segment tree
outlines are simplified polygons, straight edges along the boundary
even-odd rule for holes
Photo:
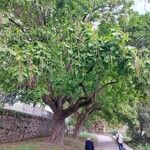
[[[79,135],[81,131],[84,126],[86,121],[88,120],[91,115],[92,114],[99,110],[100,111],[101,104],[97,102],[98,103],[94,102],[92,103],[87,107],[83,108],[82,108],[76,112],[74,114],[73,118],[75,121],[73,132],[73,134],[74,138],[78,138]]]
[[[138,81],[134,82],[131,86],[127,85],[127,79],[126,79],[126,83],[123,81],[124,79],[122,78],[123,86],[119,81],[118,85],[116,82],[115,85],[116,86],[115,89],[117,91],[112,90],[114,89],[114,85],[109,92],[109,95],[102,97],[102,93],[101,96],[97,99],[99,99],[99,101],[95,101],[91,103],[88,107],[79,109],[80,110],[76,112],[73,117],[76,121],[74,130],[74,137],[77,138],[82,128],[86,123],[87,119],[89,119],[94,116],[100,116],[108,121],[112,123],[117,122],[117,123],[120,122],[131,124],[135,124],[137,117],[137,113],[134,111],[132,111],[131,107],[135,106],[135,102],[136,104],[137,102],[138,97],[140,100],[140,94],[136,88],[134,91],[134,86],[138,86],[136,85]],[[119,23],[119,24],[114,21],[113,24],[111,19],[106,20],[108,21],[102,20],[101,21],[99,27],[99,34],[104,37],[107,37],[111,31],[109,30],[115,26],[119,26],[123,28],[121,29],[124,30],[124,26],[129,23],[129,20],[125,17],[127,17],[127,13],[117,16]],[[126,112],[122,112],[122,107],[126,108]],[[109,102],[111,106],[111,108],[108,107],[108,103],[107,99],[109,99]],[[116,105],[114,105],[114,101],[116,100],[118,105],[118,106]],[[127,89],[123,92],[119,92],[123,90],[123,89]],[[129,102],[131,102],[131,98],[128,97],[132,96],[132,103]],[[127,7],[126,10],[128,13],[131,11],[127,11],[129,8],[127,9]],[[105,89],[105,94],[107,93],[106,90],[108,89]],[[116,109],[119,105],[120,108]],[[129,79],[128,81],[130,81],[133,79]],[[126,103],[124,103],[124,100],[126,100]],[[137,72],[135,73],[138,73],[138,70],[136,70]],[[136,100],[134,103],[133,101],[136,99]],[[135,52],[136,54],[136,49]],[[133,64],[135,63],[134,61]],[[135,64],[134,67],[136,66]],[[134,93],[137,92],[136,94]],[[104,115],[99,115],[102,114]],[[107,117],[110,116],[112,117]],[[115,98],[114,96],[115,94]],[[118,101],[117,99],[118,97]]]
[[[129,36],[130,40],[128,41],[131,46],[137,47],[138,51],[137,52],[137,57],[135,60],[135,64],[139,85],[137,88],[141,89],[142,91],[140,100],[136,108],[136,109],[138,116],[137,115],[138,120],[138,124],[136,127],[138,127],[138,131],[135,129],[135,126],[131,126],[132,137],[136,139],[136,141],[141,141],[142,143],[143,133],[143,131],[146,129],[148,132],[146,125],[147,123],[148,125],[147,115],[148,117],[148,111],[147,107],[149,106],[150,102],[149,103],[150,93],[149,91],[150,87],[150,58],[149,60],[150,54],[150,31],[149,27],[150,21],[150,13],[147,13],[143,15],[141,15],[136,12],[137,13],[133,13],[129,18],[129,22],[128,23],[123,25],[124,31],[129,33]],[[143,139],[145,141],[146,143],[146,139]],[[147,134],[146,132],[145,135]]]
[[[127,124],[132,125],[132,126],[137,124],[138,116],[137,112],[136,111],[136,107],[141,97],[141,95],[140,91],[136,90],[134,86],[137,84],[135,83],[129,83],[126,78],[121,78],[123,79],[119,82],[110,86],[105,89],[105,92],[102,92],[97,99],[97,103],[94,103],[85,108],[83,108],[79,111],[75,113],[74,117],[76,121],[75,123],[74,136],[75,137],[77,137],[81,130],[88,124],[88,127],[90,123],[91,124],[99,118],[106,120],[109,124]],[[98,100],[100,101],[98,104]]]
[[[127,36],[118,26],[108,28],[107,36],[101,35],[96,29],[94,31],[92,22],[99,19],[103,21],[103,16],[100,14],[109,14],[105,21],[111,17],[115,22],[116,17],[120,13],[124,13],[125,7],[117,8],[120,6],[124,6],[128,2],[121,0],[117,0],[112,2],[98,1],[93,2],[82,0],[83,1],[54,0],[50,2],[47,0],[28,0],[20,1],[16,0],[10,1],[5,0],[1,5],[4,23],[1,28],[1,45],[0,61],[1,65],[0,70],[0,85],[4,92],[11,93],[15,93],[25,102],[31,101],[33,102],[37,101],[49,105],[54,113],[51,127],[50,142],[59,143],[63,143],[65,123],[65,118],[66,118],[83,107],[87,108],[95,102],[101,93],[106,88],[121,81],[123,76],[134,75],[132,63],[134,59],[132,56],[132,50],[127,47],[126,48]]]
[[[142,89],[143,87],[143,93],[145,93],[148,97],[149,95],[149,85],[150,73],[149,75],[150,69],[150,58],[149,60],[150,54],[150,35],[150,31],[149,27],[150,21],[149,22],[150,17],[150,13],[147,13],[143,15],[141,15],[137,13],[133,13],[131,17],[129,19],[129,23],[126,25],[125,30],[125,31],[129,33],[129,36],[130,40],[128,41],[131,46],[134,46],[138,48],[137,55],[137,57],[135,61],[135,65],[137,73],[137,78],[138,76]]]

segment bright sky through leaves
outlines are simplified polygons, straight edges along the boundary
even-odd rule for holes
[[[133,9],[137,11],[141,14],[143,14],[147,12],[150,12],[150,3],[148,4],[147,0],[134,0],[134,5]]]

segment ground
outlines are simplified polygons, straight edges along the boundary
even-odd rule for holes
[[[119,150],[118,147],[118,146],[114,137],[113,136],[105,135],[95,135],[98,140],[96,141],[98,141],[96,145],[96,149],[94,150]],[[127,150],[134,150],[132,149],[125,144],[124,143],[124,148]]]
[[[40,138],[31,140],[27,140],[23,142],[14,143],[6,144],[1,144],[0,146],[0,150],[84,150],[84,141],[86,140],[80,139],[81,140],[74,139],[70,136],[66,136],[68,137],[65,137],[65,146],[62,146],[64,147],[58,145],[50,144],[48,140],[48,137],[44,138]],[[92,134],[92,137],[94,137],[95,145],[95,150],[118,150],[118,147],[116,142],[115,141],[114,137],[106,135],[100,135]],[[126,145],[124,145],[126,149],[127,150],[133,150],[130,148]]]
[[[65,146],[62,146],[64,147],[58,145],[50,144],[48,140],[48,137],[44,138],[41,138],[29,140],[23,141],[25,142],[21,142],[6,144],[1,144],[0,146],[0,150],[83,150],[84,148],[84,141],[80,140],[76,140],[71,137],[65,137]]]

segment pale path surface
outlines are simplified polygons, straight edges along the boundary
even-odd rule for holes
[[[117,143],[115,142],[115,138],[107,135],[95,135],[98,141],[98,142],[95,146],[95,150],[119,150],[118,147]],[[128,146],[124,144],[124,146],[126,149],[127,150],[133,150],[133,149],[128,147]]]

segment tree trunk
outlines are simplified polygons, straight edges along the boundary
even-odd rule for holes
[[[50,85],[48,85],[48,89],[49,93],[50,94],[46,95],[45,94],[42,96],[43,100],[44,103],[50,106],[50,107],[53,111],[54,112],[51,127],[50,138],[50,142],[52,143],[63,144],[65,131],[65,118],[69,117],[69,116],[75,112],[77,112],[80,108],[88,106],[92,101],[91,95],[87,100],[87,97],[83,98],[82,96],[80,99],[80,101],[78,101],[75,103],[71,104],[68,108],[64,109],[63,108],[64,102],[68,99],[70,100],[70,96],[69,99],[68,96],[60,96],[60,95],[56,97],[56,96],[54,97],[51,91],[52,91],[52,86]]]
[[[75,124],[75,127],[73,131],[73,136],[74,138],[78,138],[84,123],[84,119],[83,121],[80,121]]]
[[[98,109],[100,108],[96,106],[98,106],[98,104],[96,103],[94,103],[85,108],[85,110],[84,110],[79,114],[78,112],[77,116],[75,116],[77,121],[75,125],[75,127],[73,131],[73,136],[74,138],[78,138],[79,135],[83,126],[86,121],[86,120],[92,113]]]
[[[64,137],[65,131],[65,119],[62,115],[58,114],[56,114],[54,113],[51,126],[50,138],[50,142],[52,143],[63,144]]]
[[[85,122],[87,118],[90,114],[85,111],[84,113],[78,114],[77,119],[76,117],[77,123],[76,121],[75,127],[73,131],[73,136],[74,138],[78,138],[78,137]]]

